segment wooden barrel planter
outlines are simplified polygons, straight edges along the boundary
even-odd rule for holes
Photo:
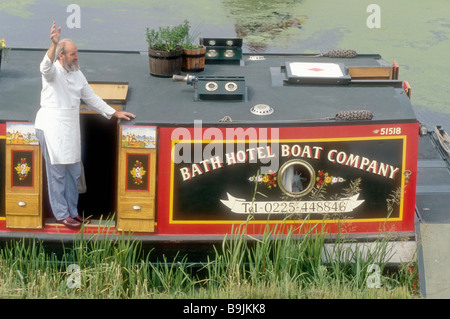
[[[183,50],[182,48],[176,51],[170,51],[172,52],[154,50],[149,47],[149,56],[150,74],[154,76],[161,77],[170,77],[175,74],[180,74],[181,70],[182,56]]]
[[[182,65],[181,70],[186,72],[199,72],[204,70],[205,62],[205,58],[206,48],[204,45],[202,48],[194,49],[184,49],[183,52]]]

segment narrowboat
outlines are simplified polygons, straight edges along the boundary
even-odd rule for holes
[[[301,233],[315,227],[332,235],[343,234],[358,239],[374,238],[390,234],[398,241],[415,243],[416,195],[420,125],[410,101],[411,91],[407,81],[399,80],[399,65],[395,62],[387,62],[378,54],[364,54],[348,51],[308,54],[243,53],[235,38],[208,40],[204,70],[194,72],[184,72],[168,77],[149,74],[149,54],[140,52],[93,51],[79,50],[81,69],[96,93],[112,106],[135,114],[136,118],[129,121],[106,120],[81,103],[80,114],[84,175],[86,190],[80,194],[79,212],[93,221],[84,227],[84,234],[129,234],[146,243],[205,243],[220,241],[241,225],[246,225],[246,234],[257,236],[276,228],[283,234],[292,229]],[[48,203],[43,160],[34,132],[33,122],[40,103],[41,78],[39,64],[46,51],[37,49],[14,49],[0,71],[0,158],[0,237],[5,238],[40,238],[44,240],[71,240],[81,232],[56,223]],[[219,42],[225,46],[214,47]]]

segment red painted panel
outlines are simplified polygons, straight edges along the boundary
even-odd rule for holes
[[[244,139],[248,142],[254,139],[265,145],[266,140],[277,141],[287,149],[291,143],[304,145],[323,145],[323,154],[318,155],[321,150],[316,146],[315,153],[312,146],[308,152],[303,154],[306,159],[314,162],[314,156],[324,157],[336,167],[343,166],[342,158],[346,155],[345,149],[356,143],[360,146],[367,143],[368,148],[380,148],[376,152],[382,154],[385,146],[399,146],[401,166],[397,172],[394,168],[383,176],[386,180],[387,185],[393,182],[388,178],[392,174],[392,180],[396,180],[402,194],[401,199],[395,198],[399,201],[398,216],[387,216],[383,218],[361,218],[355,217],[338,221],[333,219],[319,220],[311,218],[307,225],[323,224],[327,231],[335,233],[339,231],[351,233],[376,233],[380,231],[409,232],[414,230],[415,189],[417,169],[418,123],[406,123],[404,124],[384,124],[266,128],[196,128],[160,128],[160,136],[158,158],[158,196],[157,219],[159,234],[227,234],[236,226],[246,222],[241,219],[221,217],[216,219],[207,217],[207,212],[198,214],[199,218],[185,218],[188,213],[196,214],[196,210],[184,207],[183,203],[176,203],[182,196],[175,190],[180,182],[189,183],[197,179],[196,188],[201,187],[200,179],[214,171],[223,171],[231,165],[231,156],[226,158],[224,153],[222,159],[222,166],[213,167],[213,162],[206,163],[202,157],[195,160],[196,151],[204,151],[211,143],[194,143],[190,146],[192,151],[191,158],[195,165],[177,170],[171,159],[173,140],[180,140],[190,145],[191,140],[199,141],[204,140],[215,142],[223,138],[227,141],[224,145],[234,145],[231,141]],[[259,233],[263,231],[268,223],[272,228],[283,221],[274,219],[272,215],[269,223],[263,219],[249,221],[248,233]],[[356,174],[364,173],[368,175],[384,163],[374,160],[364,166],[353,167]],[[242,162],[248,161],[251,153],[256,158],[258,149],[250,152],[248,147],[241,157]],[[288,220],[284,224],[298,227],[304,220]],[[227,201],[225,194],[216,199],[217,207],[223,208],[223,201]],[[334,205],[331,201],[321,203],[317,200],[316,204],[323,209],[324,205]],[[206,200],[210,192],[209,188],[198,192],[204,192],[202,200]],[[266,203],[265,207],[273,207],[282,203],[278,201]],[[182,191],[195,194],[195,191],[187,187]],[[339,149],[334,150],[324,147],[339,145]],[[242,207],[251,207],[248,202],[240,203]],[[179,214],[179,210],[188,211],[183,215]],[[267,149],[262,146],[260,156]],[[183,179],[175,174],[184,173]],[[389,158],[389,154],[383,154],[384,158]],[[337,163],[339,153],[341,164]],[[239,193],[232,195],[239,199]],[[300,156],[300,152],[290,154]],[[386,195],[383,202],[390,198]],[[374,202],[375,207],[380,203]],[[364,202],[365,198],[358,198]]]
[[[6,137],[6,125],[7,124],[3,123],[4,124],[0,123],[0,137],[4,137],[2,136]]]

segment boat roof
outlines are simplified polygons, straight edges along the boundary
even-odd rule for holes
[[[239,90],[245,85],[243,90],[230,99],[224,95],[218,98],[206,95],[200,100],[195,99],[193,86],[183,82],[175,82],[170,78],[151,76],[149,70],[148,52],[88,51],[79,50],[79,65],[89,82],[114,83],[127,83],[128,90],[124,104],[126,110],[135,114],[137,118],[126,124],[131,125],[168,125],[193,124],[195,120],[201,120],[204,125],[222,125],[221,120],[226,117],[239,124],[262,125],[269,123],[287,124],[301,122],[313,123],[334,121],[335,116],[339,111],[367,110],[373,113],[373,121],[417,121],[411,104],[400,81],[348,81],[344,83],[311,82],[291,83],[289,79],[291,67],[299,63],[331,63],[347,67],[377,67],[390,65],[377,54],[360,54],[352,58],[332,58],[317,54],[264,54],[244,53],[239,61],[232,63],[207,63],[203,72],[190,73],[199,80],[219,79],[243,81],[239,86]],[[42,86],[39,65],[46,51],[38,49],[15,49],[10,52],[7,64],[3,62],[0,73],[0,121],[27,121],[34,122],[36,112],[39,108],[40,92]],[[251,108],[259,104],[268,105],[274,112],[268,115],[255,115],[250,112]]]

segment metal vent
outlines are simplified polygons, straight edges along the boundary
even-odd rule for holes
[[[269,115],[273,113],[274,111],[274,109],[268,105],[264,104],[258,104],[254,106],[250,109],[250,111],[251,113],[257,115]]]

